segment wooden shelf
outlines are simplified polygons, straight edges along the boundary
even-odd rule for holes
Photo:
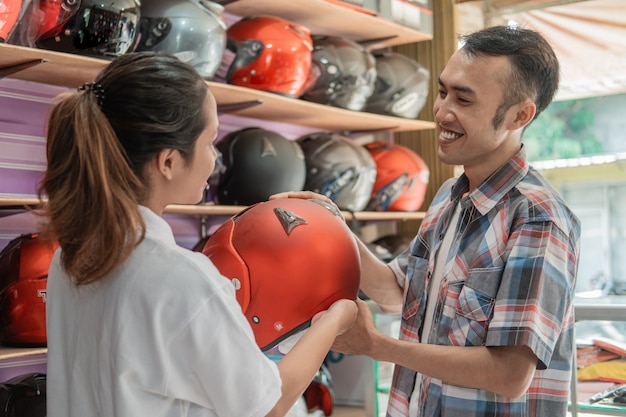
[[[225,106],[257,100],[262,104],[231,112],[231,114],[263,120],[270,120],[333,131],[376,131],[383,130],[395,132],[406,131],[431,130],[436,127],[434,122],[408,119],[349,110],[291,98],[271,93],[222,83],[208,82],[209,87],[215,96],[218,105]]]
[[[167,207],[164,213],[171,214],[193,215],[204,216],[231,216],[243,210],[247,206],[204,204],[192,205],[181,205],[175,204]],[[367,221],[410,220],[420,220],[424,218],[425,212],[376,211],[374,212],[358,212],[354,213],[354,217],[358,220]],[[40,204],[40,200],[36,198],[0,198],[0,208],[5,207],[9,207],[21,209],[34,208]],[[352,220],[353,216],[351,212],[343,212],[344,216],[347,220]]]
[[[383,18],[360,12],[323,0],[269,0],[265,1],[253,0],[238,0],[224,6],[227,12],[241,17],[253,15],[273,15],[302,25],[308,28],[312,34],[331,35],[346,37],[362,44],[367,48],[371,50],[397,45],[432,40],[432,35],[423,33]]]
[[[4,346],[0,346],[0,361],[16,359],[23,359],[32,356],[44,354],[47,354],[47,348],[45,347],[30,348],[8,347]]]
[[[237,104],[258,103],[257,105],[244,105],[238,110],[231,110],[231,114],[263,120],[283,122],[332,131],[376,131],[380,130],[399,131],[410,131],[435,129],[434,122],[406,119],[349,110],[291,98],[272,93],[226,84],[208,81],[208,84],[219,106],[237,108]],[[69,88],[75,88],[86,82],[94,80],[97,74],[109,61],[76,55],[4,44],[0,44],[0,77],[5,76],[28,81],[57,85]]]

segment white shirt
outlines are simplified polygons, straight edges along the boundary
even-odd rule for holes
[[[253,333],[235,298],[234,289],[229,280],[221,275],[206,256],[177,246],[167,221],[142,206],[147,229],[146,236],[127,261],[106,278],[96,283],[78,287],[72,284],[60,265],[60,252],[56,253],[49,272],[47,294],[48,363],[47,368],[47,417],[133,417],[142,416],[159,417],[200,416],[243,417],[264,416],[274,407],[281,394],[281,381],[276,364],[260,351],[255,342]]]

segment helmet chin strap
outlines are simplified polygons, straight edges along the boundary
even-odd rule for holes
[[[291,350],[304,334],[308,330],[308,326],[307,328],[293,334],[282,341],[277,345],[278,351],[282,354],[287,354]]]

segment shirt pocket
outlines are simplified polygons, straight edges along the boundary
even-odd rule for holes
[[[470,271],[466,281],[450,285],[450,291],[458,293],[454,318],[449,333],[452,344],[467,346],[480,346],[484,345],[489,324],[493,315],[496,297],[504,268],[483,268]]]
[[[428,274],[428,260],[412,255],[410,255],[408,259],[407,270],[407,282],[405,290],[405,303],[404,301],[402,316],[404,320],[408,320],[415,316],[418,311],[423,310],[424,292],[426,278]]]

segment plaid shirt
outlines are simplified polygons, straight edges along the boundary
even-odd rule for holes
[[[511,399],[487,391],[460,387],[396,366],[387,412],[388,417],[405,417],[409,415],[409,399],[414,389],[418,390],[418,417],[476,417],[483,416],[512,417],[558,417],[566,415],[574,345],[573,334],[574,313],[572,304],[580,246],[580,223],[559,195],[538,172],[528,166],[523,147],[515,156],[468,195],[463,196],[469,185],[466,175],[447,181],[436,195],[409,250],[394,260],[390,265],[405,293],[400,339],[419,342],[420,338],[431,344],[463,346],[496,346],[519,345],[530,347],[538,358],[537,369],[530,387],[521,398]],[[434,313],[432,331],[427,335],[421,335],[429,285],[438,250],[457,203],[462,206],[458,224],[452,225],[455,234],[445,266]]]

